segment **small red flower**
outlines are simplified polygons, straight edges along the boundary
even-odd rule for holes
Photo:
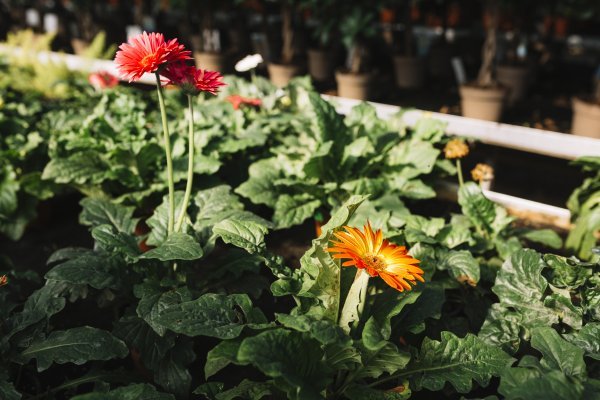
[[[133,38],[127,43],[121,44],[115,58],[115,63],[122,74],[131,82],[140,79],[144,73],[153,73],[158,71],[165,65],[177,61],[191,59],[191,52],[175,39],[166,42],[162,33],[150,33],[144,32]]]
[[[180,87],[186,92],[190,94],[197,94],[202,91],[208,92],[214,95],[217,93],[220,87],[226,85],[222,81],[222,75],[218,72],[198,69],[192,66],[188,66],[181,62],[169,64],[161,74],[169,81],[165,84],[172,84]]]
[[[2,275],[1,277],[0,275],[0,286],[3,286],[7,284],[8,283],[8,279],[6,275]]]
[[[222,81],[223,77],[219,72],[197,69],[196,68],[194,76],[194,85],[198,91],[203,91],[208,92],[214,95],[216,95],[220,87],[227,85]]]
[[[250,98],[245,97],[238,95],[231,95],[226,98],[226,101],[230,102],[235,110],[239,109],[242,105],[246,105],[255,107],[259,107],[262,105],[262,101],[260,99]]]
[[[89,74],[88,79],[89,83],[98,90],[112,88],[118,85],[119,79],[113,75],[108,72],[104,71],[99,71],[94,73]]]

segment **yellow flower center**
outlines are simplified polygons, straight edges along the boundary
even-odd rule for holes
[[[367,267],[373,269],[377,271],[381,271],[385,269],[386,265],[386,262],[378,256],[370,254],[366,254],[368,255],[363,256],[361,260]]]

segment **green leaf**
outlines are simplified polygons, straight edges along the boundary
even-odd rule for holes
[[[565,339],[580,349],[584,350],[586,355],[596,360],[600,360],[600,322],[592,322],[594,323],[589,323],[583,326],[579,332],[565,335]]]
[[[479,264],[469,251],[462,250],[460,251],[450,251],[442,261],[442,268],[447,269],[450,273],[451,276],[461,283],[467,284],[470,286],[476,286],[480,278],[480,269]]]
[[[576,377],[585,379],[587,377],[586,370],[586,366],[583,359],[584,350],[564,340],[553,328],[547,327],[541,327],[533,329],[531,343],[532,347],[540,351],[543,357],[540,362],[542,368],[559,370],[567,376]]]
[[[373,389],[367,386],[360,386],[356,385],[348,387],[344,392],[344,395],[350,400],[406,400],[410,398],[412,394],[407,380],[400,385],[390,390],[385,391]]]
[[[167,238],[167,232],[169,208],[168,196],[164,196],[162,203],[155,209],[153,215],[146,222],[148,226],[152,229],[147,239],[146,243],[151,246],[157,246],[164,242]],[[175,191],[174,196],[175,204],[178,205],[183,201],[184,193],[180,191]],[[175,213],[177,216],[179,208],[176,205]]]
[[[377,350],[386,344],[391,335],[391,319],[401,313],[405,306],[415,303],[422,293],[418,291],[402,292],[388,290],[379,294],[373,299],[374,303],[371,309],[371,315],[366,323],[362,333],[362,341],[366,348],[370,350]]]
[[[509,225],[513,219],[507,216],[506,210],[485,197],[480,186],[472,182],[468,182],[459,189],[458,196],[458,201],[461,206],[463,214],[467,216],[482,234],[492,235],[496,235]]]
[[[301,224],[307,219],[314,216],[315,212],[322,203],[308,195],[293,196],[285,195],[281,195],[277,201],[273,218],[273,220],[278,229],[288,228],[297,225]]]
[[[268,382],[256,382],[244,379],[239,385],[231,389],[218,393],[215,397],[216,400],[231,400],[236,399],[259,400],[267,396],[271,395],[272,384]]]
[[[592,274],[592,270],[578,263],[575,263],[570,260],[560,256],[549,254],[543,256],[545,263],[551,268],[552,272],[550,281],[554,286],[562,288],[574,289],[583,285]]]
[[[501,305],[514,309],[523,316],[521,322],[525,327],[530,328],[537,326],[550,326],[558,321],[558,314],[551,309],[544,306],[543,299],[548,283],[541,273],[545,265],[539,254],[532,250],[522,250],[512,255],[510,259],[506,260],[497,275],[495,284],[492,290],[499,297]]]
[[[230,364],[237,362],[237,355],[242,341],[237,340],[224,340],[208,352],[205,367],[204,366],[205,379],[208,379]]]
[[[156,322],[169,330],[189,336],[209,336],[224,339],[231,339],[239,336],[245,326],[250,326],[267,323],[266,318],[258,308],[253,308],[249,297],[244,294],[225,295],[215,294],[206,294],[195,300],[173,305],[160,312]]]
[[[177,395],[178,398],[184,398],[189,396],[192,379],[190,372],[187,366],[194,361],[196,357],[193,348],[193,343],[191,339],[183,340],[179,339],[174,348],[170,349],[166,357],[163,358],[155,371],[155,382],[166,390]]]
[[[497,303],[492,305],[485,321],[478,334],[479,337],[487,343],[500,347],[512,354],[518,350],[520,342],[521,321],[523,317],[518,313],[510,310]]]
[[[213,232],[220,237],[225,243],[229,243],[244,249],[250,253],[253,254],[259,253],[264,247],[264,235],[268,232],[268,228],[265,226],[256,222],[248,221],[240,221],[233,219],[227,219],[216,224],[213,228]]]
[[[199,243],[191,236],[185,233],[179,232],[174,232],[164,242],[157,247],[140,255],[139,258],[146,259],[158,259],[162,261],[181,260],[195,260],[201,258],[203,255],[203,250]]]
[[[167,308],[174,305],[191,300],[191,294],[187,287],[183,287],[168,290],[152,283],[143,283],[134,287],[134,293],[140,300],[137,306],[136,311],[139,317],[143,318],[152,328],[155,332],[161,336],[165,335],[167,328],[156,322],[157,319],[162,311]]]
[[[4,400],[18,400],[22,397],[20,393],[16,390],[11,382],[7,381],[5,376],[0,373],[0,398]]]
[[[116,231],[115,228],[109,225],[100,225],[93,228],[91,233],[99,247],[107,251],[120,253],[130,257],[135,258],[139,256],[141,252],[138,246],[136,239],[130,234],[123,232]]]
[[[548,229],[542,229],[538,230],[530,230],[523,234],[521,237],[530,241],[544,245],[553,249],[560,249],[563,243],[561,238],[554,230]]]
[[[175,397],[171,394],[167,394],[159,392],[152,386],[148,384],[134,384],[127,386],[118,388],[108,392],[98,393],[91,393],[72,397],[71,400],[175,400]]]
[[[38,371],[43,371],[50,367],[53,362],[58,364],[73,363],[80,365],[93,360],[109,360],[115,358],[124,358],[128,353],[128,349],[124,343],[106,331],[91,327],[86,326],[71,329],[64,331],[54,331],[45,339],[36,341],[20,354],[27,360],[33,358],[37,359]]]
[[[84,198],[80,203],[83,209],[79,217],[79,222],[83,225],[94,227],[102,225],[109,225],[113,227],[119,232],[133,234],[138,220],[133,218],[134,207],[128,207],[114,203],[106,199],[94,198]]]
[[[199,191],[194,198],[195,203],[199,209],[196,219],[195,226],[200,227],[211,226],[238,211],[244,208],[238,197],[231,192],[231,188],[226,185],[221,185],[205,190]]]
[[[253,365],[266,375],[275,379],[275,385],[282,390],[286,391],[290,399],[322,399],[320,393],[330,381],[326,367],[322,360],[323,356],[323,351],[316,340],[307,338],[305,334],[281,329],[276,329],[261,333],[255,336],[244,339],[240,346],[237,357],[239,363]]]
[[[146,368],[153,370],[157,369],[161,361],[170,349],[175,346],[175,339],[174,335],[159,336],[145,321],[140,318],[134,316],[124,317],[117,321],[112,334],[125,342],[129,348],[138,352]]]
[[[105,176],[106,172],[110,170],[110,166],[100,156],[97,152],[90,150],[75,153],[65,158],[60,158],[52,159],[45,167],[42,175],[42,179],[54,180],[57,183],[69,184],[70,183],[82,185],[83,184],[97,184],[101,183]]]
[[[463,338],[459,338],[450,332],[441,332],[441,342],[425,338],[418,356],[412,361],[403,375],[410,375],[414,381],[416,389],[425,388],[431,390],[441,390],[446,382],[450,382],[459,393],[468,393],[472,388],[472,379],[485,388],[492,376],[499,376],[502,371],[513,363],[514,359],[497,347],[487,344],[472,334],[468,334]]]
[[[1,172],[0,178],[0,219],[8,219],[17,209],[18,203],[17,194],[19,190],[19,183],[17,182],[16,173],[6,164]]]
[[[381,348],[381,346],[376,350],[371,350],[365,349],[361,350],[361,365],[357,372],[357,377],[362,378],[377,378],[385,373],[389,374],[393,374],[406,367],[410,360],[410,354],[407,352],[403,352],[398,350],[397,346],[390,342],[386,342]]]
[[[570,379],[560,372],[556,370],[547,372],[543,372],[534,368],[523,368],[520,367],[507,369],[502,375],[501,381],[498,391],[508,400],[519,400],[538,399],[553,400],[576,399],[583,399],[582,395],[584,388],[581,383]]]
[[[61,282],[67,282],[71,284],[84,285],[88,285],[96,289],[115,288],[119,287],[119,275],[116,270],[120,263],[113,258],[93,253],[89,253],[80,255],[54,267],[45,274],[45,279]]]

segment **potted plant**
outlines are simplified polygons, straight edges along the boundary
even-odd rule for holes
[[[504,0],[503,4],[506,9],[509,21],[516,21],[516,25],[509,30],[505,35],[505,50],[501,62],[496,68],[498,82],[507,89],[506,105],[511,106],[520,101],[524,98],[535,76],[534,71],[534,65],[531,61],[528,50],[527,33],[531,31],[528,21],[522,18],[518,18],[519,15],[531,15],[535,10],[531,4],[526,2],[517,2]]]
[[[336,71],[336,78],[338,89],[338,96],[363,100],[368,99],[370,86],[372,79],[372,74],[367,71],[367,49],[366,40],[375,35],[376,31],[375,22],[375,11],[370,7],[365,7],[364,3],[355,0],[345,2],[342,17],[340,24],[340,32],[342,37],[342,41],[347,51],[347,59],[345,68]]]
[[[278,62],[269,62],[267,66],[271,81],[277,86],[282,87],[288,84],[292,78],[300,74],[302,70],[301,66],[297,62],[296,43],[294,25],[294,16],[296,9],[296,5],[294,0],[280,0],[281,26],[281,35],[282,43],[280,56]]]
[[[412,14],[412,10],[418,0],[405,1],[402,12],[403,16],[403,33],[404,45],[401,53],[395,54],[393,59],[394,63],[394,71],[396,83],[399,88],[408,89],[414,89],[422,86],[425,78],[425,64],[422,58],[418,57],[415,53],[415,49]]]
[[[302,0],[301,6],[309,12],[309,23],[314,25],[310,27],[313,42],[307,51],[308,59],[308,70],[311,77],[317,81],[328,81],[333,75],[334,64],[335,60],[332,54],[332,43],[334,34],[334,30],[338,24],[338,14],[337,7],[340,3],[335,0]]]
[[[489,16],[487,26],[487,31],[482,51],[482,64],[476,81],[472,83],[461,85],[460,90],[462,112],[463,116],[467,117],[493,121],[499,121],[502,111],[504,99],[506,95],[506,91],[497,81],[495,77],[494,59],[496,54],[497,41],[498,7],[496,1],[491,0],[488,5]]]
[[[206,0],[197,8],[200,28],[200,35],[194,35],[192,39],[194,50],[193,55],[198,68],[224,72],[228,71],[231,63],[232,51],[226,47],[227,39],[219,25],[217,16],[222,12],[228,9],[228,7],[237,5],[241,1],[237,0]]]

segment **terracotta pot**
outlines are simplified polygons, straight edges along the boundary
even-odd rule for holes
[[[89,46],[89,42],[82,39],[74,38],[72,39],[71,40],[71,45],[73,49],[75,54],[79,56],[83,55],[88,48]]]
[[[196,65],[199,68],[208,70],[222,72],[220,73],[228,72],[229,63],[229,59],[227,55],[219,53],[198,52],[194,52],[194,56]]]
[[[600,139],[600,104],[589,102],[579,98],[572,98],[573,114],[572,127],[571,129],[572,133],[576,135],[592,137]]]
[[[308,67],[309,73],[312,78],[317,81],[328,81],[332,77],[333,73],[333,64],[331,56],[331,53],[326,50],[318,49],[308,49]]]
[[[298,65],[293,65],[269,63],[268,68],[270,79],[272,83],[279,87],[284,87],[290,82],[292,78],[301,74],[302,68]]]
[[[372,79],[372,75],[367,73],[361,74],[343,73],[345,72],[336,71],[336,78],[338,90],[338,96],[348,98],[362,100],[368,99],[370,90],[370,84]]]
[[[394,56],[395,76],[397,87],[405,89],[412,89],[422,87],[423,85],[425,74],[425,65],[422,59],[415,57],[411,57],[396,55],[398,56]]]
[[[502,87],[496,87],[484,88],[472,85],[461,85],[460,90],[462,114],[466,117],[478,119],[498,122],[501,116],[506,90]]]
[[[526,66],[501,66],[503,65],[497,67],[497,79],[499,83],[507,89],[507,94],[506,101],[508,105],[513,105],[523,99],[529,87],[531,81],[532,75],[530,68]]]

